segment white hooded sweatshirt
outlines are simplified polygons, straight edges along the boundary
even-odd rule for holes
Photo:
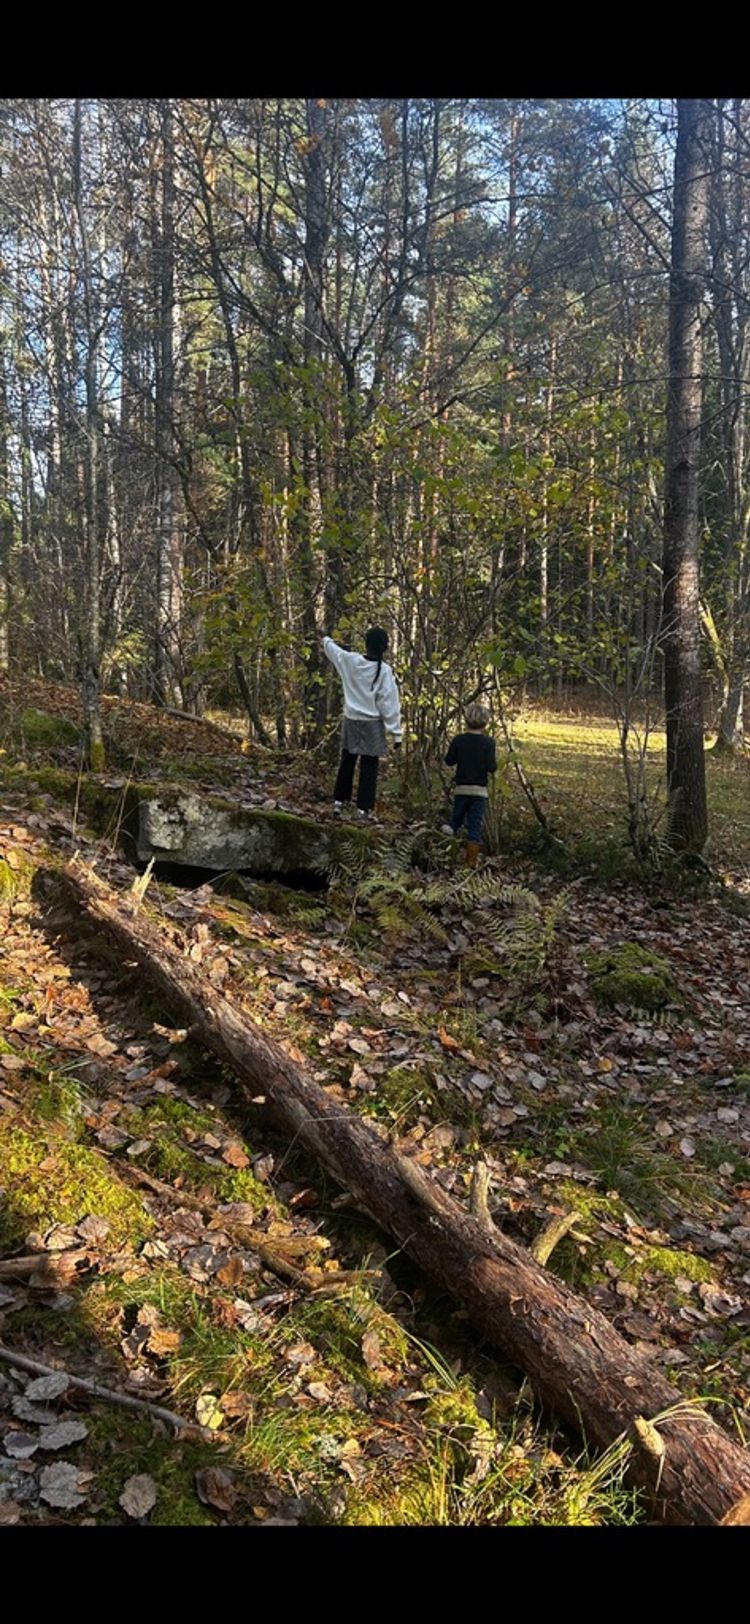
[[[343,684],[345,716],[352,719],[371,720],[382,717],[386,730],[392,735],[395,743],[400,743],[402,730],[399,691],[391,666],[385,660],[381,664],[380,677],[373,690],[373,683],[378,663],[359,653],[347,651],[329,637],[323,637],[324,652],[339,674]]]

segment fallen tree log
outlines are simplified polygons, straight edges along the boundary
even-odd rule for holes
[[[283,1049],[203,978],[173,939],[172,927],[156,923],[126,895],[118,895],[82,863],[75,861],[63,872],[69,895],[154,982],[183,1026],[232,1069],[251,1098],[263,1093],[281,1123],[423,1270],[462,1305],[481,1334],[526,1373],[543,1404],[603,1449],[624,1438],[630,1445],[629,1469],[633,1480],[649,1492],[652,1515],[684,1525],[717,1525],[750,1490],[750,1455],[697,1405],[683,1401],[650,1360],[627,1343],[603,1315],[546,1270],[527,1251],[497,1230],[492,1231],[440,1189],[417,1164],[384,1142],[370,1125],[332,1100]]]

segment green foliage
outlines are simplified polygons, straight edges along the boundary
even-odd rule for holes
[[[525,986],[539,978],[549,967],[551,959],[558,945],[559,931],[566,915],[570,890],[565,888],[543,906],[534,893],[521,886],[504,886],[497,900],[510,905],[512,912],[510,919],[500,919],[491,915],[485,921],[485,929],[509,978]]]
[[[28,706],[22,712],[13,729],[14,738],[22,748],[44,751],[62,745],[76,744],[80,739],[82,729],[66,717],[43,712]]]

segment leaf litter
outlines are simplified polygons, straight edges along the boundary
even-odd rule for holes
[[[436,941],[404,941],[392,955],[375,939],[359,951],[333,921],[316,933],[259,909],[231,912],[208,888],[163,899],[164,913],[220,984],[281,1040],[306,1049],[328,1093],[390,1132],[461,1199],[481,1144],[497,1222],[525,1244],[580,1190],[581,1225],[552,1261],[635,1342],[646,1344],[687,1395],[702,1391],[707,1365],[716,1373],[719,1397],[742,1415],[750,1402],[750,1164],[750,1040],[744,1015],[750,963],[747,926],[712,900],[679,902],[662,912],[626,887],[591,885],[573,887],[560,938],[558,979],[551,973],[521,1009],[510,987],[494,973],[456,978],[455,955]],[[131,1112],[170,1098],[212,1119],[191,1131],[185,1117],[170,1140],[194,1167],[254,1178],[272,1203],[286,1199],[291,1231],[308,1240],[319,1226],[316,1191],[286,1178],[277,1147],[245,1143],[202,1089],[196,1101],[188,1033],[145,1017],[139,1024],[111,972],[98,976],[82,947],[68,963],[21,904],[12,910],[4,943],[7,983],[18,989],[6,1025],[14,1052],[3,1069],[11,1119],[21,1113],[20,1078],[37,1075],[39,1045],[79,1071],[93,1102],[84,1137],[112,1160],[146,1168],[160,1155],[165,1132],[133,1132]],[[183,1172],[166,1169],[174,1206],[141,1192],[155,1227],[135,1252],[119,1255],[108,1218],[91,1207],[44,1229],[38,1248],[65,1270],[75,1247],[88,1246],[94,1272],[157,1270],[168,1260],[202,1293],[224,1292],[220,1313],[246,1337],[274,1337],[297,1300],[236,1237],[209,1228],[210,1210],[179,1209]],[[677,967],[685,1003],[669,1012],[668,1025],[623,1006],[603,1008],[593,998],[584,963],[588,949],[635,940]],[[68,1392],[62,1372],[10,1394],[9,1415],[31,1427],[25,1460],[41,1501],[71,1512],[84,1503],[85,1470],[65,1461],[37,1468],[45,1433],[50,1447],[87,1446],[86,1426],[47,1407]],[[125,1388],[169,1401],[169,1363],[181,1357],[184,1333],[166,1319],[139,1314],[121,1338]],[[290,1399],[326,1408],[344,1391],[312,1337],[291,1342],[282,1359],[304,1385]],[[222,1439],[249,1400],[214,1391],[196,1395],[194,1419]],[[195,1475],[195,1499],[225,1517],[244,1504],[238,1485]],[[386,1389],[390,1370],[376,1331],[363,1330],[359,1344],[363,1369]],[[23,829],[26,850],[39,840],[70,849],[55,812]],[[233,1221],[268,1238],[274,1215],[254,1198]],[[337,1453],[335,1437],[318,1450],[321,1459],[356,1462],[361,1446]],[[110,858],[109,880],[129,887],[133,875],[126,864]],[[542,900],[556,889],[549,876],[524,873]],[[40,1270],[40,1303],[65,1294]],[[709,1269],[710,1279],[695,1280],[683,1270],[690,1258]],[[6,1341],[18,1306],[0,1299]],[[674,1179],[677,1194],[663,1206],[657,1196]]]

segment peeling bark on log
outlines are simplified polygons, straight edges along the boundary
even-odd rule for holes
[[[119,946],[128,959],[137,961],[193,1035],[232,1068],[249,1097],[264,1093],[279,1120],[429,1276],[449,1291],[468,1313],[476,1329],[527,1374],[540,1400],[562,1419],[603,1449],[624,1436],[631,1442],[630,1474],[651,1496],[652,1514],[671,1522],[692,1525],[717,1525],[750,1491],[750,1455],[699,1408],[685,1403],[650,1360],[630,1346],[598,1311],[540,1266],[528,1252],[498,1231],[492,1233],[448,1195],[413,1162],[387,1146],[365,1121],[344,1110],[250,1019],[210,986],[174,942],[169,927],[154,922],[126,896],[116,894],[79,861],[64,871],[70,896]],[[642,1447],[643,1420],[662,1442],[664,1450]]]

